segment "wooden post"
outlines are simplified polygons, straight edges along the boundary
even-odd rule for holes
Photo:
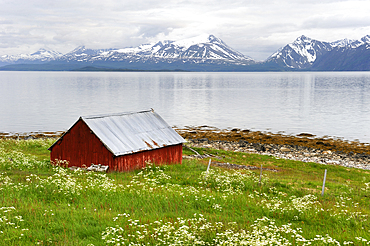
[[[206,179],[207,175],[208,174],[211,162],[211,159],[209,159],[209,162],[206,173],[204,178]]]
[[[207,169],[207,174],[208,172],[210,167],[211,161],[211,159],[209,159],[209,163]]]
[[[327,169],[325,169],[324,177],[323,181],[322,192],[322,196],[324,196],[325,186],[327,171]]]

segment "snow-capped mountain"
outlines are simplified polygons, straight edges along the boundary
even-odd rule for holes
[[[303,35],[299,37],[293,42],[287,45],[280,49],[269,57],[266,62],[274,62],[292,68],[296,68],[301,69],[310,67],[318,57],[331,50],[333,46],[327,42],[316,41]]]
[[[79,46],[72,51],[64,55],[59,57],[59,60],[64,60],[71,61],[75,60],[76,61],[85,61],[89,59],[91,58],[89,57],[95,56],[108,51],[112,49],[89,49],[84,46]]]
[[[327,56],[333,56],[334,53],[339,52],[343,53],[344,50],[354,50],[358,49],[364,45],[370,44],[370,35],[365,36],[359,40],[351,40],[345,39],[332,42],[324,42],[312,39],[302,35],[293,42],[283,47],[269,57],[266,61],[266,63],[275,63],[279,65],[295,69],[308,69],[313,67],[318,70],[325,69],[320,66],[317,65],[323,59],[327,62],[332,62]],[[339,58],[338,56],[335,57]]]
[[[331,50],[321,57],[316,60],[312,65],[311,70],[318,70],[341,71],[345,70],[348,71],[370,71],[370,34],[358,40],[354,41],[345,46],[336,46]]]
[[[39,49],[37,52],[30,54],[7,55],[0,56],[0,61],[4,64],[8,64],[33,63],[31,64],[39,63],[43,63],[51,61],[56,59],[62,56],[63,55],[59,52],[50,50],[43,49]]]
[[[91,49],[81,46],[64,55],[60,53],[43,49],[28,55],[0,56],[0,70],[48,70],[57,71],[64,70],[68,71],[73,70],[93,71],[100,70],[159,70],[216,71],[291,71],[297,70],[330,71],[340,71],[363,70],[370,71],[370,35],[365,36],[359,40],[344,39],[331,42],[318,41],[305,36],[300,36],[293,42],[283,47],[273,54],[265,62],[257,62],[226,45],[222,40],[212,35],[202,35],[197,37],[175,41],[165,40],[147,44],[143,44],[136,47],[107,49]]]
[[[93,63],[105,61],[106,62],[147,62],[145,63],[151,62],[155,63],[162,62],[167,62],[171,63],[179,61],[185,62],[196,63],[213,62],[247,64],[254,63],[253,59],[244,55],[228,46],[220,39],[212,35],[203,35],[198,37],[176,41],[160,41],[155,43],[145,44],[135,47],[118,49],[100,50],[93,50],[80,47],[58,59],[60,61],[88,62]]]

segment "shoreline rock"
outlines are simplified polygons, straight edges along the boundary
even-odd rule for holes
[[[198,127],[189,127],[181,129],[175,129],[178,133],[188,141],[188,145],[195,147],[209,148],[265,155],[273,156],[277,158],[295,160],[306,162],[313,162],[322,164],[339,165],[346,167],[350,167],[370,170],[370,144],[353,141],[352,142],[339,139],[327,138],[317,138],[313,135],[308,133],[302,133],[295,136],[237,129],[227,130],[222,130],[212,127],[204,126]],[[42,138],[59,138],[64,134],[64,130],[55,132],[40,132],[18,133],[0,133],[0,139],[25,139],[23,140]]]
[[[30,132],[14,133],[4,132],[0,132],[0,139],[14,139],[25,140],[43,138],[58,138],[62,136],[65,132],[63,131],[57,131],[55,132]]]
[[[219,149],[230,151],[273,156],[280,159],[287,159],[305,162],[312,162],[329,165],[338,165],[350,168],[357,168],[366,170],[370,170],[370,156],[365,154],[357,154],[349,155],[349,154],[319,149],[315,149],[302,146],[267,144],[251,143],[244,141],[234,142],[213,140],[197,139],[188,139],[188,145],[191,147],[195,147]],[[214,157],[212,156],[198,156],[205,158]],[[196,154],[194,157],[198,157]]]
[[[363,154],[370,155],[370,143],[362,143],[355,141],[349,141],[326,137],[315,137],[314,135],[307,133],[302,133],[295,136],[291,135],[277,134],[266,132],[254,131],[237,129],[227,130],[222,130],[215,128],[211,128],[207,126],[203,126],[199,127],[190,127],[183,129],[175,129],[179,134],[186,139],[192,140],[191,139],[215,141],[240,142],[240,141],[254,144],[258,151],[258,144],[262,148],[267,145],[272,144],[288,147],[291,146],[300,146],[315,149],[319,149],[327,151],[337,152],[341,153],[342,152],[350,155],[357,154]]]
[[[212,129],[206,126],[183,129],[176,129],[178,133],[187,139],[189,146],[207,148],[220,149],[239,152],[250,153],[273,156],[277,158],[294,160],[306,162],[313,162],[321,164],[334,165],[338,165],[346,167],[370,170],[370,145],[364,143],[345,141],[340,139],[326,138],[315,138],[313,134],[303,133],[296,136],[258,132],[237,129],[227,130]]]

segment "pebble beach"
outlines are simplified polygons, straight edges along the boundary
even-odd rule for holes
[[[273,156],[277,158],[294,160],[306,162],[312,162],[330,165],[338,165],[350,168],[356,168],[370,170],[370,145],[366,143],[354,142],[330,138],[319,138],[307,133],[302,133],[296,136],[268,133],[238,129],[222,130],[206,126],[201,127],[191,127],[184,129],[176,129],[187,141],[187,145],[191,147],[197,147],[217,149],[222,149],[224,150]]]
[[[241,129],[219,129],[214,127],[204,126],[194,127],[174,128],[180,135],[187,140],[186,145],[190,147],[199,147],[216,149],[273,156],[277,158],[294,160],[306,162],[312,162],[330,165],[339,165],[344,167],[370,170],[370,144],[325,137],[317,137],[308,133],[302,133],[295,136],[265,132],[245,130]],[[0,133],[0,139],[17,139],[58,138],[64,134],[62,130],[57,132],[41,132],[19,133]]]

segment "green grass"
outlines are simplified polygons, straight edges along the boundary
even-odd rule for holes
[[[106,174],[70,170],[50,165],[48,148],[54,140],[0,140],[0,245],[129,245],[178,245],[277,245],[347,245],[368,245],[370,238],[370,172],[363,170],[278,159],[266,156],[218,150],[195,148],[200,154],[214,154],[213,161],[269,168],[277,171],[263,171],[262,184],[258,184],[260,171],[237,171],[214,167],[206,174],[208,159],[198,160],[184,160],[182,165],[155,166],[150,164],[146,169],[123,173],[113,172]],[[321,197],[321,187],[325,168],[328,169],[325,196]],[[184,155],[193,155],[191,151],[184,147]]]

